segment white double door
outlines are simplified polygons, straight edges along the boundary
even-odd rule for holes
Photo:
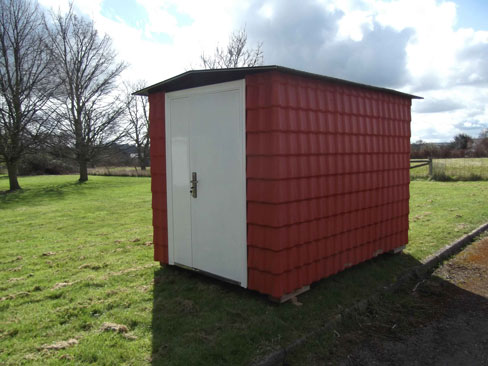
[[[169,259],[170,263],[190,267],[247,286],[246,208],[245,173],[245,87],[244,80],[230,82],[166,93],[166,135],[168,206]],[[196,186],[196,194],[192,193],[192,186]],[[196,178],[197,182],[191,183],[192,178]]]

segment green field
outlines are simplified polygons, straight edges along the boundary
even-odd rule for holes
[[[152,261],[150,180],[146,178],[92,176],[86,184],[76,184],[76,176],[42,176],[19,178],[24,191],[0,196],[0,364],[11,365],[31,364],[42,365],[90,364],[109,365],[230,365],[246,364],[314,329],[352,303],[372,294],[430,253],[474,228],[487,220],[488,182],[448,182],[414,181],[411,185],[411,212],[410,243],[405,254],[394,256],[385,255],[315,284],[310,291],[299,297],[304,306],[298,307],[289,303],[278,306],[269,302],[265,296],[183,270],[160,266]],[[4,175],[0,180],[0,191],[8,190],[8,180]]]
[[[433,159],[433,175],[432,179],[438,181],[471,181],[488,180],[488,158],[461,158],[457,159]],[[423,179],[428,179],[428,166],[421,166],[423,167],[415,168],[410,170],[410,176],[412,180]],[[411,166],[416,165],[412,163]]]

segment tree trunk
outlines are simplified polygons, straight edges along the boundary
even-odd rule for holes
[[[146,168],[148,165],[148,161],[147,154],[142,155],[142,153],[139,159],[141,170],[146,170]]]
[[[142,146],[138,145],[137,146],[137,150],[138,148],[137,155],[139,156],[137,156],[140,168],[142,169],[140,170],[146,170],[145,161],[142,150]]]
[[[10,189],[8,190],[13,191],[20,190],[21,188],[18,182],[17,173],[18,165],[18,161],[14,161],[12,162],[7,162],[7,168],[8,172]]]
[[[80,173],[79,182],[86,182],[88,179],[87,165],[88,166],[86,159],[83,158],[79,160],[79,171]]]

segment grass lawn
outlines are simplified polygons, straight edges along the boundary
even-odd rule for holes
[[[11,365],[27,364],[58,365],[72,364],[135,365],[245,364],[317,327],[349,304],[371,294],[426,256],[487,220],[488,182],[465,182],[447,183],[415,181],[411,185],[411,222],[410,243],[405,254],[394,256],[385,255],[315,284],[310,292],[300,296],[301,308],[289,303],[279,306],[269,303],[264,296],[180,269],[160,266],[152,261],[150,180],[146,178],[90,176],[88,183],[76,184],[77,176],[43,176],[20,178],[24,191],[0,196],[0,364]],[[119,331],[104,330],[104,323],[120,324]],[[0,191],[8,190],[8,178],[0,176]]]

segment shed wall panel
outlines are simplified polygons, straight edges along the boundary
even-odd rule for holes
[[[278,297],[375,256],[406,244],[408,240],[410,123],[411,99],[395,95],[277,72],[271,72],[246,76],[246,126],[248,257],[248,288]]]
[[[154,259],[163,263],[168,263],[168,238],[167,211],[166,168],[165,129],[165,92],[158,92],[149,95],[149,99],[150,109],[149,113],[150,125],[150,137],[151,143],[150,147],[151,167],[151,187],[152,195],[153,227],[154,233],[153,237],[154,251]]]

